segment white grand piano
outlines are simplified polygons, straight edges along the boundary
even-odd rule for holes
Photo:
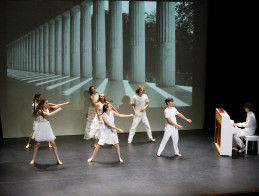
[[[233,134],[238,133],[242,130],[241,129],[233,126],[233,122],[225,110],[221,108],[216,108],[215,120],[215,124],[214,143],[216,148],[220,155],[221,156],[232,156],[232,148]]]

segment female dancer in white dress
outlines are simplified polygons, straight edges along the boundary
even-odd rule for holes
[[[112,107],[111,104],[107,103],[106,102],[103,106],[103,110],[102,119],[104,123],[104,126],[102,130],[101,128],[101,135],[97,146],[94,150],[93,154],[92,155],[88,160],[88,162],[91,162],[96,154],[100,148],[101,145],[108,144],[112,144],[116,147],[118,155],[119,161],[122,162],[124,162],[123,161],[120,154],[120,149],[119,142],[118,138],[117,131],[122,132],[123,132],[123,130],[119,128],[115,127],[114,120],[114,116],[121,117],[133,117],[133,114],[128,115],[116,113],[115,111],[112,111]]]
[[[42,99],[42,94],[38,93],[34,95],[34,101],[32,105],[32,112],[34,112],[37,106],[40,102]],[[27,145],[24,147],[27,149],[29,148],[33,133],[34,133],[35,129],[36,125],[37,127],[37,122],[35,117],[33,123],[33,129],[29,137]],[[49,103],[48,102],[49,109],[50,109],[56,105],[57,104]],[[61,104],[60,105],[70,104],[70,102],[66,102]],[[50,141],[49,144],[49,148],[51,148],[52,147]]]
[[[55,141],[56,138],[54,134],[53,133],[51,126],[49,122],[49,117],[61,110],[61,104],[59,105],[54,106],[54,107],[56,110],[50,113],[48,107],[48,100],[46,99],[42,99],[39,105],[38,105],[33,113],[33,115],[36,119],[37,121],[37,125],[33,134],[32,137],[36,142],[35,147],[34,145],[33,157],[30,163],[30,164],[34,164],[34,163],[38,149],[40,145],[40,142],[46,141],[51,142],[53,149],[57,159],[57,163],[59,164],[63,164],[60,160],[58,153],[57,147]]]
[[[86,124],[85,133],[83,139],[88,139],[86,140],[90,139],[89,133],[91,128],[91,126],[96,114],[96,110],[95,107],[97,106],[95,106],[97,102],[99,97],[99,93],[96,92],[95,86],[90,86],[89,89],[90,99],[92,104],[89,106],[88,111],[87,119]]]
[[[98,139],[100,138],[101,133],[100,128],[101,130],[103,126],[103,122],[101,118],[101,114],[103,113],[103,106],[106,102],[110,104],[109,100],[108,102],[104,93],[100,93],[99,96],[99,98],[95,106],[96,112],[96,114],[92,123],[91,126],[89,134],[89,138],[94,138],[94,147],[96,147],[98,143]],[[112,110],[113,110],[118,113],[118,112],[111,104]]]

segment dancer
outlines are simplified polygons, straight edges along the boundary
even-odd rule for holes
[[[102,119],[104,123],[104,126],[102,130],[101,128],[101,135],[97,145],[93,152],[92,156],[88,159],[88,162],[91,162],[98,151],[102,145],[107,144],[112,144],[116,147],[118,155],[119,160],[122,164],[123,161],[120,154],[120,149],[119,142],[118,138],[117,131],[122,132],[123,132],[123,130],[119,128],[115,127],[114,120],[114,116],[121,117],[133,117],[133,114],[128,115],[116,113],[115,111],[112,111],[112,107],[111,104],[107,103],[106,102],[103,106],[103,110]]]
[[[99,96],[99,93],[96,92],[95,86],[90,86],[89,88],[89,92],[90,96],[91,104],[88,109],[88,112],[86,124],[85,133],[83,139],[88,139],[86,140],[90,139],[89,134],[91,127],[91,125],[96,114],[96,104],[98,100]]]
[[[135,114],[131,127],[128,138],[128,143],[131,144],[136,131],[136,129],[141,120],[142,120],[143,123],[149,140],[153,142],[155,142],[155,139],[152,138],[152,134],[149,122],[146,115],[146,109],[147,109],[149,105],[149,101],[148,97],[145,93],[145,87],[143,86],[138,86],[136,89],[136,95],[133,96],[133,102],[132,107]]]
[[[109,101],[108,102],[104,93],[100,93],[99,96],[98,100],[95,106],[96,112],[96,114],[91,125],[90,131],[89,134],[89,139],[92,138],[94,138],[94,147],[96,147],[98,143],[98,139],[100,138],[100,133],[101,135],[100,129],[102,128],[103,124],[103,122],[101,118],[101,115],[103,111],[103,106],[105,103],[109,103],[111,106],[113,111],[118,112],[112,105]]]
[[[239,152],[243,152],[246,151],[246,147],[244,143],[241,138],[245,136],[251,136],[255,134],[255,131],[257,127],[257,124],[255,114],[253,113],[254,109],[254,104],[251,102],[246,102],[244,106],[244,109],[247,114],[246,121],[247,122],[238,123],[234,123],[233,126],[238,127],[242,127],[241,132],[236,134],[234,134],[234,139],[238,146],[233,147],[232,149]],[[238,149],[239,146],[239,151]]]
[[[37,124],[37,125],[31,139],[35,139],[36,143],[34,147],[33,156],[32,160],[29,164],[34,164],[34,163],[38,149],[40,145],[40,142],[46,141],[51,142],[53,149],[54,152],[57,159],[57,164],[63,164],[60,160],[58,153],[57,147],[55,141],[56,137],[53,133],[51,126],[49,122],[49,117],[55,114],[61,110],[61,104],[60,104],[53,106],[54,110],[55,108],[56,110],[50,113],[48,108],[49,108],[47,99],[42,99],[39,105],[38,105],[33,113],[34,118],[36,118]]]
[[[37,106],[40,102],[42,99],[42,94],[40,93],[36,93],[34,96],[34,100],[32,106],[32,113],[34,112]],[[27,150],[29,147],[31,142],[32,136],[35,130],[36,125],[37,127],[37,122],[35,117],[33,123],[33,129],[29,137],[27,145],[25,147]],[[48,104],[49,109],[50,109],[54,108],[57,104],[49,103]],[[58,105],[62,105],[61,106],[63,105],[70,104],[70,102],[66,102]],[[52,147],[50,141],[49,144],[49,148],[51,148]]]
[[[178,124],[177,123],[176,119],[176,115],[180,117],[190,123],[192,122],[192,120],[185,117],[180,113],[178,111],[174,106],[174,102],[173,98],[166,98],[165,101],[167,107],[164,111],[164,113],[166,121],[165,126],[165,130],[164,135],[157,153],[157,155],[159,158],[161,154],[164,149],[165,146],[168,141],[168,140],[171,136],[172,138],[175,156],[182,156],[179,152],[178,146],[178,142],[179,138],[178,129],[183,129],[183,126]]]

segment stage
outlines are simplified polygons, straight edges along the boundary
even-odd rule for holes
[[[82,135],[70,136],[57,136],[56,142],[61,160],[64,165],[57,165],[54,153],[48,146],[47,142],[41,144],[34,165],[29,164],[32,158],[33,148],[33,143],[29,149],[25,149],[28,138],[4,139],[4,143],[1,147],[0,156],[0,184],[1,196],[9,196],[24,195],[29,196],[42,195],[47,196],[51,195],[60,196],[79,196],[83,195],[100,196],[161,195],[192,196],[233,194],[246,193],[250,195],[255,195],[259,193],[259,168],[258,164],[259,160],[256,149],[252,151],[249,147],[248,156],[243,153],[233,152],[232,157],[220,157],[213,143],[213,136],[204,135],[202,130],[187,130],[180,131],[179,142],[179,147],[182,157],[177,157],[173,156],[172,142],[170,139],[161,156],[157,158],[156,154],[164,132],[153,132],[153,137],[157,139],[155,143],[148,142],[146,133],[141,132],[137,132],[132,143],[128,145],[127,140],[128,133],[120,133],[119,138],[121,150],[121,156],[125,163],[119,163],[115,147],[111,146],[105,146],[100,149],[93,162],[89,163],[86,161],[91,155],[94,149],[92,140],[88,141],[84,140]]]

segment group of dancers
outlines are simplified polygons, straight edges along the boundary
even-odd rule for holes
[[[88,111],[85,133],[83,138],[87,140],[94,139],[94,150],[88,162],[94,161],[93,160],[100,147],[106,144],[114,146],[117,150],[119,160],[122,164],[123,160],[121,157],[119,142],[117,132],[125,132],[120,128],[116,127],[114,121],[114,117],[132,117],[133,121],[128,136],[128,144],[132,143],[137,127],[141,121],[143,122],[149,141],[153,142],[157,141],[152,137],[152,133],[146,113],[146,111],[149,106],[149,101],[148,97],[145,93],[145,86],[138,86],[136,89],[136,93],[133,97],[132,108],[135,114],[120,114],[111,104],[112,101],[107,99],[104,93],[96,92],[95,86],[90,86],[89,89],[90,99],[92,104],[89,106]],[[41,142],[49,142],[49,147],[52,148],[57,159],[57,164],[63,164],[59,157],[57,146],[55,142],[56,137],[53,132],[49,121],[49,117],[62,110],[61,106],[72,104],[68,101],[60,104],[49,103],[47,99],[43,99],[41,94],[35,94],[32,106],[33,115],[34,119],[33,124],[33,130],[29,138],[28,143],[25,148],[29,148],[32,138],[36,141],[33,152],[33,157],[30,164],[34,164],[37,152]],[[175,156],[182,156],[179,151],[178,144],[179,137],[178,130],[183,129],[183,126],[177,123],[176,115],[189,123],[193,121],[187,118],[174,107],[174,102],[173,98],[169,97],[165,99],[166,107],[164,111],[165,124],[165,128],[163,137],[157,153],[157,157],[160,157],[170,137],[172,138]],[[247,118],[245,123],[236,123],[232,126],[244,127],[241,133],[234,135],[234,138],[238,146],[232,149],[237,151],[240,147],[239,153],[245,151],[245,146],[240,137],[247,135],[253,135],[257,126],[256,119],[253,112],[254,108],[253,103],[249,102],[245,104],[244,108],[247,113]]]
[[[83,138],[87,140],[94,139],[94,150],[91,157],[87,161],[92,162],[100,147],[107,144],[115,147],[117,151],[119,160],[122,164],[123,160],[121,157],[119,142],[117,132],[125,132],[120,128],[116,127],[114,121],[114,117],[132,117],[133,121],[128,136],[128,144],[131,144],[137,128],[141,120],[144,125],[149,141],[153,142],[157,141],[152,137],[152,132],[146,113],[146,111],[149,106],[149,101],[148,97],[145,93],[145,86],[138,86],[136,89],[136,93],[133,97],[132,107],[134,114],[120,114],[111,103],[112,101],[107,99],[104,93],[96,92],[95,86],[90,86],[89,89],[90,99],[92,104],[89,106],[88,111],[85,133]],[[34,101],[32,105],[32,111],[34,119],[33,124],[33,130],[29,138],[28,143],[25,148],[29,148],[32,139],[34,139],[36,143],[34,146],[33,157],[30,164],[34,164],[37,152],[41,142],[49,142],[49,147],[52,148],[57,159],[57,164],[63,164],[59,157],[57,146],[55,142],[56,137],[53,132],[48,118],[61,110],[61,106],[71,104],[69,101],[64,103],[59,104],[49,103],[47,99],[43,99],[41,93],[34,95]],[[164,136],[158,150],[157,155],[159,157],[163,150],[169,138],[172,137],[176,157],[181,155],[178,148],[178,129],[182,129],[183,127],[177,123],[175,116],[177,115],[191,124],[191,120],[186,118],[173,107],[173,98],[167,98],[165,102],[167,106],[165,113],[166,123]]]

